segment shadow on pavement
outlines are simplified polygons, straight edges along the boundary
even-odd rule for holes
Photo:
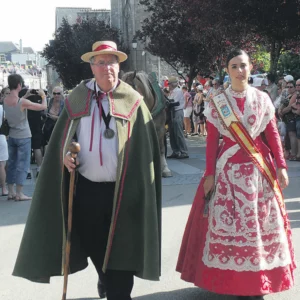
[[[155,293],[147,295],[135,297],[131,298],[134,300],[187,300],[185,299],[192,300],[200,300],[198,299],[205,300],[236,300],[237,298],[238,297],[227,295],[220,295],[216,294],[196,288],[184,288],[186,289],[182,289],[171,291]],[[92,298],[88,297],[90,298],[73,298],[68,300],[96,300],[100,298]]]
[[[77,298],[67,299],[70,300],[96,300],[101,299],[99,297],[97,298]]]
[[[77,298],[67,299],[70,300],[96,300],[101,299],[99,297],[97,298]]]
[[[196,288],[185,288],[187,289],[183,289],[165,292],[156,293],[137,297],[134,297],[133,300],[187,300],[185,299],[192,300],[200,300],[198,299],[207,300],[234,300],[238,299],[234,296],[226,295],[220,295],[216,294]]]
[[[300,212],[300,197],[299,200],[293,201],[285,202],[286,208],[288,210],[299,210]],[[298,192],[299,194],[299,191]]]
[[[0,197],[0,227],[3,226],[8,226],[12,225],[25,224],[27,217],[31,201],[26,201],[16,202],[12,200],[13,201],[7,201],[7,197]]]
[[[288,212],[288,214],[292,230],[294,228],[300,228],[300,213],[299,211],[297,212]]]

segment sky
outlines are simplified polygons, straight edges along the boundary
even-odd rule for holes
[[[11,41],[19,44],[20,39],[22,39],[23,47],[32,47],[34,51],[41,51],[51,38],[52,40],[55,27],[55,7],[89,7],[93,9],[110,9],[110,0],[86,0],[82,1],[76,0],[30,0],[18,1],[6,0],[1,2],[0,33],[0,41]]]

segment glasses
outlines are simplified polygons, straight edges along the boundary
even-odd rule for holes
[[[61,95],[61,93],[59,92],[55,93],[57,92],[53,92],[53,95]]]
[[[297,88],[298,86],[299,88],[300,84],[296,84]]]
[[[106,62],[104,61],[100,61],[96,63],[91,63],[91,65],[96,66],[102,68],[106,66],[109,67],[113,67],[117,65],[119,63],[116,61],[112,61]]]
[[[287,86],[287,88],[294,88],[294,86]]]

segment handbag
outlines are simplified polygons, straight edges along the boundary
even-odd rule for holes
[[[9,134],[9,129],[10,129],[7,119],[4,118],[4,110],[3,108],[2,120],[2,124],[0,130],[0,134],[3,135],[8,136]]]
[[[48,117],[47,117],[42,128],[42,132],[46,140],[49,141],[51,135],[54,128],[56,122],[50,118]]]

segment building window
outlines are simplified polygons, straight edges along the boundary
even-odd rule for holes
[[[6,56],[4,54],[0,54],[0,63],[2,63],[6,62]]]

